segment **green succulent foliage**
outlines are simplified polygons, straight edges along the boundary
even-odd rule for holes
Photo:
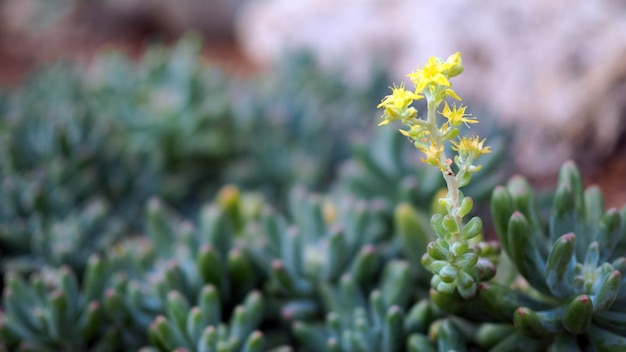
[[[230,312],[241,299],[256,287],[260,278],[235,231],[236,227],[226,210],[216,203],[209,203],[201,209],[197,225],[182,221],[158,199],[153,199],[147,204],[146,220],[147,241],[133,241],[123,242],[112,257],[112,265],[126,274],[118,285],[109,289],[105,301],[107,312],[120,324],[127,325],[129,331],[141,335],[156,317],[166,312],[169,292],[175,291],[189,301],[197,301],[202,293],[203,287],[210,285],[220,294],[223,312]]]
[[[8,274],[5,279],[6,283],[2,298],[2,309],[0,313],[0,347],[9,350],[24,351],[115,351],[120,347],[121,337],[120,331],[107,317],[102,304],[107,274],[107,263],[97,255],[92,255],[89,260],[81,284],[73,271],[67,267],[55,269],[47,268],[37,271],[27,280],[16,274]]]
[[[124,126],[126,138],[122,141],[128,150],[138,153],[150,153],[158,160],[163,179],[159,189],[160,195],[169,202],[177,203],[205,198],[215,193],[217,183],[205,181],[218,179],[227,162],[241,147],[241,140],[236,132],[236,122],[232,110],[233,78],[226,76],[224,72],[203,62],[202,52],[202,37],[187,34],[170,49],[157,45],[149,47],[137,62],[115,51],[101,55],[86,72],[85,83],[90,99],[100,115]]]
[[[239,89],[245,94],[238,94],[234,117],[238,122],[238,138],[246,143],[238,159],[228,166],[225,176],[230,180],[251,189],[263,190],[275,200],[284,201],[293,185],[301,185],[311,189],[325,189],[335,177],[338,165],[349,157],[351,142],[357,134],[370,129],[363,122],[363,117],[373,114],[370,102],[381,96],[380,87],[385,87],[386,76],[382,70],[375,71],[372,79],[357,86],[348,84],[340,78],[342,74],[329,70],[321,69],[309,53],[293,53],[277,64],[272,70],[272,75],[252,82],[252,89]]]
[[[395,232],[393,243],[399,254],[410,262],[410,268],[412,276],[427,293],[432,275],[422,264],[422,257],[427,251],[428,244],[436,239],[430,227],[426,226],[428,222],[425,215],[420,212],[408,203],[404,202],[397,205],[394,212],[394,221],[393,225]]]
[[[605,210],[602,194],[597,187],[584,188],[580,173],[572,162],[567,162],[562,167],[548,225],[543,223],[537,209],[534,195],[528,183],[520,177],[513,178],[506,187],[501,186],[495,189],[492,200],[492,209],[496,229],[504,250],[527,284],[516,290],[495,284],[486,284],[481,288],[478,300],[484,302],[488,296],[495,296],[489,291],[501,291],[499,298],[493,297],[494,301],[484,306],[495,319],[513,321],[521,333],[531,338],[548,341],[554,348],[577,345],[575,335],[584,334],[586,342],[598,350],[619,349],[626,347],[626,336],[624,308],[626,301],[626,287],[622,278],[626,268],[626,208]]]
[[[192,307],[184,295],[177,291],[168,292],[166,304],[166,316],[160,315],[152,323],[149,330],[149,335],[152,347],[140,349],[141,352],[160,351],[188,351],[192,352],[216,351],[233,352],[240,351],[245,352],[264,351],[264,338],[262,333],[256,329],[259,325],[263,316],[263,302],[262,295],[256,291],[249,293],[241,305],[236,306],[227,324],[225,323],[222,314],[222,305],[217,289],[211,285],[207,285],[202,289],[196,305]]]
[[[380,271],[380,263],[386,252],[384,226],[378,203],[344,198],[340,200],[326,199],[308,193],[302,189],[296,189],[291,195],[289,205],[290,221],[270,209],[265,209],[261,217],[261,227],[249,247],[256,264],[267,274],[266,289],[269,294],[268,299],[281,301],[281,314],[283,319],[288,320],[299,319],[316,315],[321,308],[320,292],[324,285],[339,282],[343,275],[348,274],[361,286],[370,286]]]
[[[33,229],[31,236],[31,255],[14,257],[6,263],[8,270],[15,270],[29,272],[46,264],[54,266],[66,265],[75,270],[78,275],[82,274],[90,256],[95,253],[102,253],[124,234],[124,225],[120,218],[110,217],[110,210],[106,202],[100,201],[87,203],[84,208],[70,214],[65,217],[49,221],[45,228],[42,224]]]
[[[388,261],[381,277],[378,288],[370,290],[363,290],[357,281],[348,274],[344,275],[338,283],[326,285],[323,291],[326,318],[324,323],[296,321],[293,325],[294,334],[306,351],[405,351],[408,335],[416,333],[425,333],[439,313],[427,300],[422,300],[410,305],[414,297],[413,282],[407,261]]]
[[[136,225],[135,218],[148,195],[156,190],[156,176],[152,157],[148,154],[128,153],[119,143],[120,126],[100,118],[91,108],[87,94],[76,70],[67,65],[55,65],[39,72],[19,90],[12,92],[2,103],[0,122],[0,181],[3,185],[0,190],[0,251],[3,255],[5,265],[19,257],[15,265],[32,269],[44,264],[67,264],[81,272],[89,255],[102,250],[120,234]],[[68,249],[69,241],[87,245]],[[69,231],[67,240],[58,232]],[[56,240],[60,240],[61,245],[55,245]]]
[[[382,73],[361,87],[350,87],[335,74],[321,69],[308,54],[292,54],[267,74],[250,78],[234,77],[203,62],[201,37],[189,35],[181,39],[171,51],[159,46],[151,47],[137,62],[115,53],[100,57],[88,72],[87,84],[93,101],[101,114],[117,120],[127,128],[127,143],[132,151],[156,153],[164,171],[161,195],[169,202],[195,202],[213,194],[218,186],[225,183],[233,183],[248,189],[260,190],[276,200],[284,201],[293,184],[304,184],[315,189],[326,186],[339,162],[347,159],[352,131],[365,129],[358,122],[364,114],[372,113],[369,102],[378,97]],[[327,143],[318,143],[323,138]]]

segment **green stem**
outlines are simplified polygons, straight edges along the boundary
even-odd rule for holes
[[[440,162],[442,167],[441,171],[448,188],[447,198],[452,206],[453,212],[449,215],[453,215],[459,229],[462,229],[462,218],[457,215],[457,211],[460,207],[459,190],[458,184],[456,180],[455,175],[451,168],[451,164],[445,152],[445,141],[442,140],[442,135],[436,123],[436,109],[441,102],[439,102],[433,99],[428,99],[428,124],[429,131],[437,148],[443,147],[440,156]]]

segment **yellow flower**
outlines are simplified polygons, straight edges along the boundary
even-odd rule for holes
[[[385,120],[378,124],[380,125],[384,125],[392,121],[399,120],[403,114],[409,107],[413,101],[424,97],[411,91],[406,90],[404,84],[399,85],[401,86],[395,86],[391,87],[392,91],[392,94],[385,97],[377,107],[378,108],[385,108],[382,118]]]
[[[422,139],[422,138],[427,136],[431,133],[424,126],[418,125],[412,125],[408,131],[400,129],[399,132],[405,136],[417,141]]]
[[[440,59],[436,57],[432,57],[428,60],[427,64],[411,73],[407,75],[415,85],[417,93],[422,92],[427,87],[433,83],[450,88],[450,83],[444,73],[446,69],[445,63]]]
[[[449,56],[445,62],[441,59],[436,57],[432,57],[428,60],[427,64],[411,73],[407,75],[412,81],[415,84],[417,93],[421,92],[432,84],[434,84],[445,87],[450,87],[449,78],[456,76],[463,72],[463,67],[461,61],[461,56],[459,52]],[[458,100],[461,99],[449,88],[446,93]]]
[[[416,146],[424,153],[426,157],[421,159],[423,163],[428,163],[429,165],[438,166],[442,170],[444,169],[441,163],[441,153],[443,153],[444,146],[442,145],[438,147],[434,142],[431,142],[430,145],[426,146],[416,143]]]
[[[479,157],[480,155],[490,153],[491,151],[489,146],[484,146],[486,139],[479,140],[478,135],[473,137],[461,137],[458,142],[452,141],[452,149],[458,152],[461,159],[471,159],[472,161]]]
[[[449,123],[453,126],[459,126],[463,123],[469,127],[468,123],[469,124],[473,124],[478,123],[478,120],[474,118],[470,118],[470,115],[465,113],[467,106],[458,107],[454,104],[451,110],[447,102],[446,102],[444,106],[443,110],[441,114],[448,119]]]

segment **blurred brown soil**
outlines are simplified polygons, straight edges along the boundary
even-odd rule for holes
[[[38,31],[21,28],[12,28],[0,23],[0,87],[15,86],[32,70],[43,63],[64,59],[87,63],[102,50],[112,48],[123,52],[132,57],[139,57],[146,46],[154,42],[165,43],[174,43],[182,33],[169,33],[148,19],[116,17],[111,14],[100,14],[96,8],[78,8],[73,14],[53,27]],[[204,45],[204,56],[208,62],[237,74],[248,74],[255,72],[255,68],[244,56],[231,35],[207,35]]]
[[[597,167],[583,170],[586,178],[590,180],[590,184],[597,184],[602,190],[605,197],[605,201],[607,208],[611,207],[620,208],[626,204],[626,144],[624,140],[626,136],[622,136],[621,147],[617,150],[603,163]]]

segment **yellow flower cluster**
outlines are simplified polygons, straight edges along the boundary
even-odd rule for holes
[[[379,125],[384,125],[392,121],[405,120],[414,117],[418,112],[409,106],[415,101],[424,97],[411,91],[406,90],[404,84],[392,87],[392,94],[385,97],[377,107],[385,109],[383,116],[384,120]]]
[[[460,52],[458,52],[448,57],[446,61],[436,57],[432,57],[428,60],[427,64],[417,69],[413,72],[407,75],[415,85],[417,92],[423,92],[426,94],[432,95],[442,88],[443,97],[450,96],[458,100],[461,100],[451,88],[450,90],[451,85],[449,79],[462,73],[463,69]]]
[[[461,99],[451,88],[450,78],[458,75],[463,72],[461,56],[458,52],[444,60],[436,57],[431,57],[425,65],[418,68],[408,75],[415,87],[413,91],[407,90],[404,84],[391,87],[392,93],[384,98],[377,108],[385,108],[379,126],[395,121],[401,121],[408,129],[399,131],[413,141],[416,147],[425,154],[424,163],[439,167],[441,171],[448,175],[455,175],[451,167],[452,163],[444,154],[444,149],[445,142],[457,137],[459,133],[459,127],[463,124],[468,127],[472,124],[479,123],[477,119],[466,112],[467,106],[450,105],[444,99],[451,97],[460,101]],[[473,163],[479,156],[490,152],[489,147],[483,147],[485,140],[462,137],[457,142],[453,142],[453,149],[459,153],[456,164],[460,169],[473,171],[478,169]],[[425,98],[428,103],[428,115],[426,119],[421,119],[418,115],[417,110],[411,106],[413,102]],[[437,120],[438,115],[446,119],[445,123],[438,125]],[[444,103],[442,111],[436,110]],[[470,163],[465,165],[459,163]]]
[[[457,141],[451,141],[453,150],[458,152],[458,164],[464,165],[468,165],[470,171],[477,171],[476,167],[472,168],[473,164],[480,155],[490,153],[491,151],[489,146],[484,146],[486,139],[479,140],[479,137],[476,136],[472,137],[462,137]]]
[[[468,127],[470,126],[467,124],[474,124],[479,122],[475,118],[471,118],[471,115],[465,113],[467,106],[461,106],[457,108],[455,104],[451,110],[447,102],[446,102],[444,106],[443,110],[441,114],[446,118],[451,125],[456,127],[461,125],[463,123]]]

